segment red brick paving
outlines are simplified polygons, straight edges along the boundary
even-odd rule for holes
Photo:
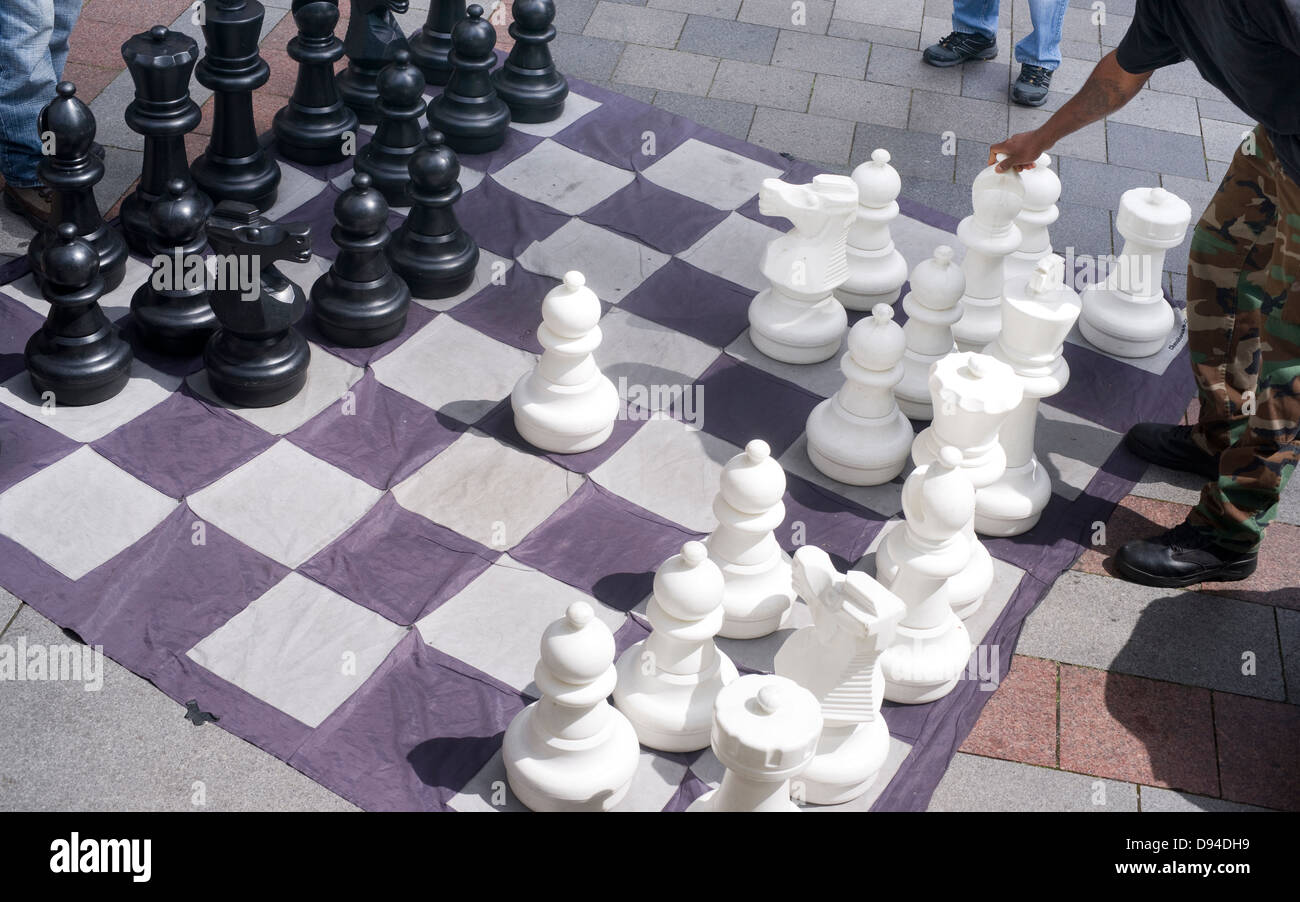
[[[1300,811],[1300,706],[1216,692],[1213,698],[1220,773],[1224,798],[1266,807]]]
[[[1023,763],[1051,767],[1057,767],[1057,662],[1016,655],[1009,672],[985,707],[978,722],[961,747],[960,751]]]
[[[116,70],[69,61],[65,67],[63,79],[74,83],[77,89],[76,96],[88,105],[117,76],[120,69]]]
[[[97,21],[79,21],[72,31],[69,41],[69,60],[119,71],[125,68],[125,63],[121,55],[121,46],[127,40],[144,29],[138,25],[101,22]]]
[[[84,6],[78,24],[90,21],[131,26],[135,32],[143,32],[157,24],[170,25],[178,19],[183,11],[191,7],[193,0],[124,0],[92,0]]]

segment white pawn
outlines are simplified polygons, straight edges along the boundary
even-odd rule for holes
[[[794,225],[792,230],[768,243],[759,268],[771,284],[752,300],[748,313],[751,341],[758,350],[772,359],[792,364],[809,364],[829,359],[839,350],[847,324],[846,310],[832,292],[848,278],[846,235],[857,209],[857,186],[850,177],[820,174],[808,185],[792,185],[773,178],[764,180],[759,195],[759,208],[762,215],[788,218]]]
[[[680,554],[669,558],[655,571],[653,596],[646,612],[654,631],[644,640],[628,648],[618,659],[614,703],[630,720],[642,745],[662,751],[685,752],[708,748],[714,700],[723,687],[739,676],[733,662],[717,648],[713,638],[723,623],[723,577],[702,543],[693,540],[684,544]]]
[[[908,458],[914,434],[910,423],[896,405],[892,389],[902,377],[901,361],[905,344],[904,330],[893,322],[893,308],[882,302],[873,308],[872,315],[857,322],[848,335],[848,349],[840,363],[847,380],[837,393],[816,406],[807,419],[807,447],[810,460],[819,471],[840,482],[852,485],[880,485],[900,474]]]
[[[839,804],[861,796],[871,785],[889,754],[889,731],[880,713],[885,683],[878,656],[894,642],[897,625],[905,610],[902,601],[873,578],[859,571],[838,574],[825,551],[806,544],[794,556],[794,579],[797,590],[811,608],[814,624],[792,633],[775,656],[774,670],[814,693],[821,705],[824,724],[816,755],[801,777],[806,801],[817,804]]]
[[[1025,191],[1022,209],[1015,221],[1021,232],[1021,246],[1005,260],[1004,274],[1007,281],[1027,279],[1038,261],[1053,252],[1049,228],[1060,216],[1057,204],[1063,187],[1057,174],[1051,167],[1052,157],[1044,152],[1037,159],[1034,166],[1021,171],[1020,175]]]
[[[887,150],[878,148],[872,152],[871,159],[855,168],[851,176],[859,190],[859,204],[854,222],[848,231],[847,246],[848,280],[835,291],[835,295],[848,310],[869,311],[878,303],[893,304],[898,298],[901,287],[908,277],[906,261],[896,248],[890,233],[890,224],[900,215],[897,200],[901,186],[900,174],[889,164],[891,157]]]
[[[1010,413],[1021,403],[1023,392],[1020,380],[1007,364],[988,356],[960,351],[937,362],[932,368],[930,382],[934,412],[932,424],[917,435],[911,452],[917,466],[937,460],[942,446],[954,446],[961,455],[960,468],[975,489],[990,485],[1002,475],[1006,465],[1006,455],[998,439],[999,428]],[[994,578],[993,564],[987,549],[976,539],[973,513],[965,529],[971,549],[971,563],[948,587],[955,613],[964,619],[972,615],[979,607]]]
[[[1064,260],[1054,254],[1040,260],[1029,279],[1008,281],[1002,309],[1002,333],[985,353],[1010,365],[1022,383],[1023,400],[999,426],[999,442],[1007,458],[1004,473],[995,481],[977,489],[974,526],[978,533],[996,536],[1018,535],[1033,529],[1050,499],[1052,488],[1050,475],[1039,463],[1033,450],[1039,401],[1059,393],[1069,381],[1069,368],[1062,354],[1064,340],[1080,314],[1080,297],[1064,283]]]
[[[785,519],[785,507],[782,500],[786,486],[785,472],[771,455],[768,443],[757,439],[749,442],[744,452],[733,457],[724,467],[712,509],[720,524],[706,540],[709,556],[721,568],[725,583],[724,601],[725,619],[718,635],[732,639],[749,639],[768,635],[780,627],[794,600],[790,557],[780,547],[773,532]]]
[[[945,244],[934,249],[932,258],[922,261],[911,271],[909,293],[903,298],[903,308],[909,318],[903,328],[906,345],[902,361],[903,375],[893,392],[899,407],[906,416],[919,420],[930,420],[933,414],[929,386],[929,372],[933,363],[956,350],[951,326],[963,315],[959,302],[965,290],[965,277],[961,267],[953,264],[953,249]]]
[[[877,579],[901,600],[907,608],[896,630],[895,642],[881,656],[880,663],[885,681],[884,698],[898,703],[919,704],[942,698],[954,688],[966,666],[973,647],[968,631],[953,609],[951,595],[954,584],[970,566],[972,545],[964,530],[974,510],[974,489],[960,468],[961,454],[955,447],[943,446],[936,461],[918,465],[905,482],[901,496],[905,518],[902,525],[889,531],[877,553]]]
[[[611,381],[601,373],[592,355],[602,341],[600,300],[585,285],[584,275],[572,270],[564,275],[563,284],[548,292],[542,303],[542,323],[536,332],[544,350],[536,367],[520,378],[510,396],[517,430],[526,441],[542,450],[559,453],[575,453],[595,448],[609,437],[619,410],[619,397]]]
[[[823,726],[819,702],[811,693],[786,678],[775,675],[750,674],[736,679],[721,691],[715,700],[711,741],[713,751],[726,770],[719,788],[703,794],[686,809],[691,812],[787,812],[800,810],[791,800],[791,782],[813,759]]]
[[[959,223],[957,235],[966,249],[962,264],[966,282],[965,292],[962,298],[962,316],[952,328],[958,349],[964,351],[979,351],[997,336],[1000,326],[1000,302],[1005,279],[1004,260],[1020,247],[1022,235],[1015,221],[1021,210],[1025,191],[1021,176],[1013,169],[999,174],[994,166],[988,166],[974,180],[972,186],[972,213]],[[998,154],[999,162],[1006,158],[1004,154]]]
[[[522,803],[534,811],[598,811],[611,809],[625,797],[640,759],[636,733],[626,717],[606,701],[615,686],[614,639],[607,626],[595,618],[591,605],[577,601],[569,606],[565,616],[549,625],[543,635],[534,678],[542,697],[513,718],[504,736],[502,752],[510,788]]]
[[[1115,227],[1126,240],[1115,267],[1102,283],[1088,286],[1081,294],[1083,309],[1079,324],[1083,336],[1099,350],[1121,357],[1134,358],[1150,356],[1162,350],[1175,324],[1175,315],[1162,290],[1163,267],[1166,251],[1182,242],[1191,218],[1191,209],[1185,201],[1161,187],[1129,189],[1122,194]]]

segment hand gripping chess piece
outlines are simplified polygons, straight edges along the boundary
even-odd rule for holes
[[[135,291],[131,300],[132,322],[143,344],[162,353],[188,357],[200,353],[218,325],[210,304],[206,270],[201,266],[202,258],[187,251],[201,237],[200,246],[207,246],[206,223],[212,203],[183,178],[175,178],[167,186],[167,194],[155,200],[150,212],[148,249],[153,257],[153,270],[150,278]]]
[[[686,809],[691,812],[798,812],[798,806],[791,801],[791,782],[808,766],[816,751],[823,724],[819,701],[807,690],[782,676],[750,674],[733,681],[718,694],[714,705],[711,747],[726,771],[718,789],[704,793]]]
[[[517,714],[505,732],[502,751],[509,786],[519,800],[533,811],[600,811],[612,809],[625,797],[639,762],[637,734],[625,716],[606,701],[616,684],[614,639],[608,628],[596,618],[590,605],[581,601],[570,604],[565,616],[549,625],[541,638],[540,659],[533,675],[541,697]]]
[[[870,311],[877,303],[893,304],[898,298],[900,290],[908,275],[906,261],[896,248],[890,234],[890,224],[900,215],[897,200],[901,186],[899,174],[890,164],[889,151],[878,148],[872,152],[871,158],[854,169],[852,177],[859,190],[859,206],[847,237],[847,258],[849,277],[834,293],[848,310]]]
[[[1080,314],[1080,297],[1064,283],[1064,260],[1051,254],[1040,261],[1027,279],[1008,280],[1002,308],[1002,333],[986,350],[987,354],[1010,365],[1021,382],[1024,398],[999,427],[999,442],[1006,456],[1006,467],[1000,478],[976,490],[975,530],[980,534],[998,536],[1020,535],[1036,525],[1052,494],[1051,476],[1033,453],[1039,401],[1059,393],[1069,381],[1069,368],[1061,352],[1064,340]]]
[[[565,77],[557,71],[549,47],[557,33],[553,23],[556,13],[554,0],[515,0],[512,6],[513,23],[508,27],[515,44],[501,68],[493,72],[492,79],[498,94],[510,109],[512,121],[522,123],[540,123],[555,120],[562,115],[569,90]]]
[[[323,165],[342,161],[347,155],[349,137],[355,142],[359,125],[357,114],[342,101],[334,79],[334,64],[343,56],[343,43],[333,34],[340,15],[337,4],[331,0],[316,0],[305,3],[294,2],[293,15],[299,33],[288,42],[287,53],[299,64],[292,97],[274,116],[273,130],[280,153],[289,160],[309,165]]]
[[[911,425],[895,403],[892,388],[902,376],[901,358],[904,350],[904,330],[893,322],[893,309],[882,302],[874,307],[872,315],[859,321],[849,332],[848,349],[840,363],[847,380],[837,393],[816,406],[807,419],[807,447],[810,460],[818,470],[835,480],[852,485],[879,485],[890,481],[901,472],[909,456],[914,435]]]
[[[1122,194],[1115,226],[1125,240],[1119,259],[1104,281],[1081,291],[1083,309],[1079,324],[1083,337],[1103,352],[1126,358],[1148,357],[1159,352],[1169,339],[1177,319],[1162,290],[1163,264],[1166,251],[1182,242],[1191,217],[1190,206],[1184,201],[1160,186],[1128,189]]]
[[[89,242],[78,236],[76,226],[70,222],[59,223],[53,238],[45,246],[42,260],[45,274],[41,290],[50,307],[44,325],[27,341],[24,358],[35,393],[56,405],[81,406],[100,403],[118,394],[127,383],[134,354],[114,324],[110,323],[97,302],[105,286],[99,274],[99,256]]]
[[[307,299],[302,289],[278,271],[275,264],[286,259],[306,264],[311,258],[311,227],[305,223],[271,223],[249,204],[227,201],[219,202],[208,224],[209,240],[216,254],[216,265],[226,271],[210,293],[210,302],[220,325],[205,347],[204,360],[211,389],[225,402],[242,407],[270,407],[295,397],[305,383],[311,351],[305,339],[293,326],[303,315]]]
[[[466,16],[466,0],[431,0],[428,14],[424,26],[409,37],[411,60],[419,68],[429,85],[445,85],[452,71],[449,56],[451,49],[451,33],[456,23]]]
[[[936,461],[944,445],[956,448],[960,455],[958,465],[974,489],[990,485],[1000,477],[1006,467],[1006,454],[998,440],[998,431],[1010,413],[1021,403],[1023,392],[1020,380],[1007,364],[988,356],[960,351],[941,360],[932,367],[930,382],[934,415],[932,424],[916,436],[912,449],[912,459],[918,466]],[[977,610],[994,577],[992,561],[987,551],[975,536],[973,514],[964,531],[971,546],[971,562],[949,585],[948,590],[955,612],[965,620]]]
[[[378,94],[377,79],[380,72],[394,57],[397,51],[408,49],[407,41],[394,15],[407,12],[410,0],[352,0],[348,27],[344,39],[344,50],[348,60],[347,68],[335,76],[337,90],[344,103],[354,111],[362,124],[378,124],[380,115],[377,109]]]
[[[966,282],[965,293],[961,300],[963,314],[952,328],[958,349],[964,351],[979,351],[997,336],[1000,326],[1000,302],[1005,279],[1004,260],[1020,247],[1022,235],[1014,220],[1021,212],[1025,190],[1020,174],[1013,170],[998,173],[995,166],[989,166],[979,173],[972,183],[973,213],[959,223],[957,235],[966,249],[962,264]],[[1006,155],[998,154],[999,163]]]
[[[654,580],[654,593],[646,612],[653,629],[646,639],[628,648],[617,660],[618,681],[613,701],[632,723],[642,745],[669,753],[696,751],[708,747],[715,699],[724,686],[737,678],[738,672],[729,658],[717,649],[714,638],[724,619],[722,603],[724,584],[720,570],[708,558],[704,544],[691,540],[657,569]]]
[[[723,469],[719,492],[713,503],[713,512],[720,524],[706,540],[710,558],[721,568],[725,582],[724,607],[727,616],[718,635],[733,639],[748,639],[768,635],[780,627],[794,600],[790,557],[780,547],[773,532],[785,519],[785,507],[782,500],[786,486],[785,474],[765,441],[755,439],[749,442],[743,452],[730,459]]]
[[[814,363],[829,359],[839,350],[847,325],[847,313],[833,293],[848,277],[846,254],[847,231],[857,211],[858,189],[851,177],[819,174],[807,185],[792,185],[776,179],[764,179],[759,196],[761,214],[791,219],[794,229],[770,242],[762,256],[761,271],[771,284],[754,298],[749,308],[750,340],[760,352],[778,361],[801,364]]]
[[[557,453],[577,453],[597,447],[610,436],[621,405],[614,384],[600,371],[593,355],[603,339],[600,327],[601,306],[598,298],[585,284],[585,278],[577,271],[566,272],[563,283],[548,293],[542,303],[542,322],[536,335],[544,350],[535,368],[520,378],[510,396],[516,429],[524,439],[537,448]]]
[[[929,370],[934,363],[956,351],[951,327],[961,316],[960,299],[965,290],[965,277],[959,265],[953,264],[953,249],[942,244],[934,249],[932,257],[919,263],[911,272],[909,293],[903,298],[903,308],[909,318],[903,328],[906,345],[902,360],[903,376],[894,389],[894,396],[902,412],[911,419],[930,420],[933,414],[929,386]]]
[[[889,752],[889,732],[880,712],[885,685],[878,657],[894,642],[896,627],[904,612],[902,600],[862,571],[838,574],[825,551],[807,544],[798,549],[794,558],[794,583],[799,594],[810,606],[814,623],[793,633],[776,654],[774,671],[808,689],[820,702],[824,724],[815,757],[801,776],[805,801],[816,804],[839,804],[859,797],[872,785]]]
[[[427,120],[430,127],[438,130],[446,136],[446,143],[460,154],[483,154],[500,148],[504,142],[511,117],[509,108],[497,93],[490,75],[496,60],[494,53],[496,33],[491,23],[484,18],[482,6],[475,4],[468,7],[467,16],[456,24],[452,33],[453,48],[450,57],[453,70],[443,93],[429,104]]]
[[[937,700],[952,690],[966,667],[973,646],[968,631],[953,609],[952,592],[972,564],[972,548],[979,543],[965,532],[974,510],[974,490],[961,468],[961,451],[951,446],[944,446],[935,460],[919,464],[906,480],[901,496],[905,522],[888,533],[878,549],[876,563],[877,579],[904,603],[906,610],[898,624],[894,643],[883,652],[880,663],[885,682],[884,698],[898,703],[917,704]]]
[[[1060,216],[1057,205],[1062,189],[1059,177],[1051,168],[1052,157],[1044,152],[1036,159],[1034,167],[1019,171],[1025,191],[1021,212],[1015,219],[1021,233],[1020,247],[1005,259],[1004,274],[1007,281],[1027,278],[1041,259],[1053,253],[1049,228]]]

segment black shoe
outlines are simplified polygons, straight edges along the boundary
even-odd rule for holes
[[[1212,481],[1219,478],[1219,465],[1216,457],[1202,450],[1191,438],[1193,426],[1173,426],[1155,423],[1140,423],[1131,428],[1125,436],[1125,446],[1135,455],[1145,460],[1171,469],[1188,472]]]
[[[51,190],[44,185],[28,187],[16,187],[6,184],[2,193],[4,206],[19,215],[34,229],[40,234],[50,227],[53,195]]]
[[[1020,75],[1011,88],[1011,99],[1016,103],[1023,106],[1036,107],[1043,105],[1047,99],[1051,82],[1052,72],[1044,67],[1028,64],[1022,64]]]
[[[954,31],[935,44],[926,48],[923,53],[923,59],[931,65],[939,67],[950,67],[969,60],[990,60],[997,56],[996,39],[974,34]]]
[[[1212,535],[1200,528],[1185,522],[1157,536],[1129,542],[1119,549],[1114,558],[1115,568],[1124,579],[1144,585],[1160,587],[1185,587],[1208,581],[1235,581],[1245,579],[1256,571],[1258,553],[1244,553],[1224,548],[1214,542]]]

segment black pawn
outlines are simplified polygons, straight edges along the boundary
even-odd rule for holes
[[[90,244],[97,252],[104,291],[111,291],[122,282],[127,256],[127,246],[121,234],[106,224],[99,210],[93,190],[105,174],[104,164],[91,152],[96,132],[96,120],[88,106],[75,97],[75,86],[70,82],[61,82],[56,89],[57,97],[44,107],[38,116],[38,134],[52,137],[53,153],[43,157],[39,165],[40,178],[53,191],[51,224],[73,223],[76,234]],[[43,280],[43,254],[48,243],[54,242],[54,230],[50,228],[34,237],[29,246],[28,257],[37,284]]]
[[[201,255],[188,251],[199,235],[206,244],[206,223],[211,205],[186,181],[178,177],[167,185],[167,194],[156,201],[151,209],[149,254],[153,257],[153,271],[150,278],[136,290],[131,299],[132,319],[143,344],[163,353],[189,357],[200,352],[216,328],[217,322],[209,302],[206,271]]]
[[[444,143],[443,136],[432,128],[425,131],[425,143],[409,162],[414,205],[406,221],[398,228],[388,249],[389,258],[395,270],[406,282],[414,296],[429,299],[449,297],[464,291],[472,283],[479,258],[479,249],[474,240],[459,226],[453,206],[463,193],[458,181],[461,166],[454,151]]]
[[[196,76],[200,83],[214,92],[215,104],[211,139],[207,148],[191,167],[194,182],[215,201],[232,200],[250,204],[261,210],[269,209],[275,203],[281,176],[278,164],[266,155],[259,142],[253,115],[252,93],[269,79],[269,66],[258,54],[258,43],[266,8],[257,0],[205,0],[206,17],[202,26],[206,42],[206,52],[197,65]]]
[[[431,0],[430,9],[424,26],[410,37],[409,43],[412,61],[421,71],[429,84],[446,85],[451,73],[449,57],[451,49],[451,33],[456,23],[466,16],[466,0]]]
[[[343,44],[333,33],[340,15],[337,6],[327,0],[317,0],[294,8],[293,14],[299,34],[288,43],[288,55],[299,63],[294,91],[288,103],[274,116],[273,129],[281,154],[288,159],[308,165],[322,165],[344,160],[347,138],[355,141],[359,123],[357,116],[340,98],[334,80],[333,65],[343,55]]]
[[[376,124],[380,121],[377,108],[378,94],[377,79],[380,72],[394,57],[397,51],[408,49],[407,41],[393,13],[405,12],[408,7],[408,0],[352,0],[349,24],[344,40],[344,49],[349,61],[347,68],[336,76],[337,88],[342,99],[357,115],[361,123]]]
[[[118,394],[127,383],[133,358],[132,349],[122,338],[119,330],[107,318],[97,302],[105,287],[99,273],[98,255],[90,243],[79,237],[73,223],[60,223],[43,253],[45,277],[42,287],[45,300],[51,305],[45,323],[28,341],[25,350],[25,362],[34,388],[41,397],[50,392],[55,405],[81,406],[99,403]]]
[[[302,289],[276,269],[275,263],[286,259],[304,263],[311,260],[311,229],[308,223],[271,223],[249,204],[227,201],[219,203],[207,225],[209,241],[216,254],[217,277],[209,299],[220,325],[204,348],[204,361],[212,390],[224,401],[241,407],[270,407],[292,399],[305,384],[311,351],[304,337],[294,327],[305,311],[306,297]]]
[[[496,59],[493,51],[496,41],[495,29],[483,16],[482,6],[469,5],[466,18],[457,23],[452,32],[453,49],[450,58],[453,70],[444,92],[429,105],[428,121],[430,126],[442,132],[448,145],[458,153],[479,154],[495,150],[503,145],[510,120],[510,110],[497,94],[490,75]]]
[[[405,324],[411,296],[405,281],[393,273],[385,252],[391,237],[387,224],[389,206],[381,193],[373,187],[369,174],[356,173],[351,188],[340,195],[334,207],[335,226],[330,234],[340,250],[329,272],[317,280],[311,291],[313,318],[320,332],[341,346],[370,347],[388,340],[400,333]]]
[[[189,181],[189,171],[184,137],[201,122],[201,111],[189,93],[189,81],[198,58],[198,45],[192,37],[158,24],[148,32],[135,35],[122,45],[122,54],[135,86],[135,97],[125,110],[125,122],[131,129],[144,136],[143,166],[139,186],[121,204],[121,223],[127,243],[138,254],[149,254],[151,207],[166,191],[168,184],[177,178]],[[206,244],[206,234],[200,227],[184,250],[188,254],[201,254]],[[202,221],[210,214],[212,203],[206,195],[196,192],[196,198],[202,207]]]
[[[378,79],[380,97],[377,107],[381,115],[381,121],[373,137],[355,161],[354,169],[371,175],[374,185],[392,206],[409,206],[411,202],[411,185],[408,162],[421,145],[422,137],[419,120],[427,107],[422,95],[426,84],[419,70],[410,64],[408,51],[399,50],[392,63],[385,67]]]
[[[524,123],[548,122],[561,117],[568,92],[567,81],[554,65],[549,46],[557,34],[553,22],[556,12],[553,0],[515,0],[512,7],[513,22],[508,29],[515,43],[502,67],[493,73],[492,78],[499,96],[509,107],[513,121]]]

